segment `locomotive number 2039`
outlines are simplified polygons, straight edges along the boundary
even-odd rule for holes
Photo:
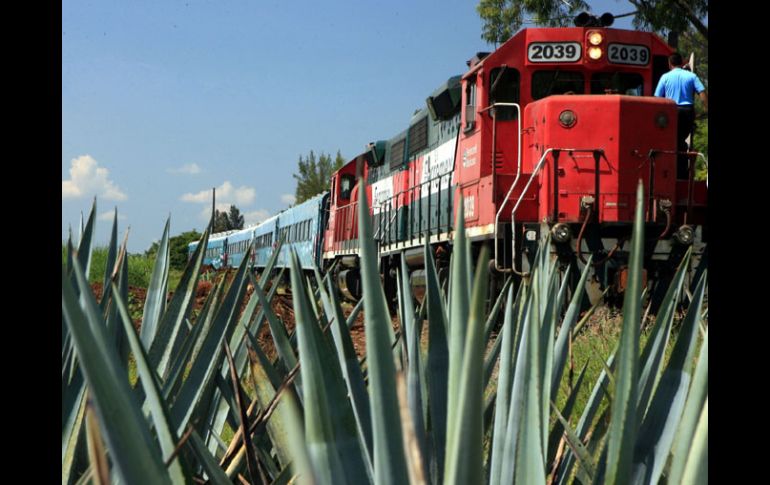
[[[576,42],[565,42],[561,43],[557,42],[550,43],[540,42],[535,42],[528,45],[528,58],[529,62],[574,62],[580,59],[581,53],[581,45]]]
[[[648,47],[640,45],[633,45],[612,43],[609,44],[608,59],[609,63],[621,64],[644,65],[648,65],[650,58]]]

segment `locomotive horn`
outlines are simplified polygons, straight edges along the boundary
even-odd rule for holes
[[[591,15],[587,12],[583,12],[581,13],[575,17],[574,22],[575,26],[579,27],[583,27],[587,26],[591,19]]]
[[[600,20],[601,26],[606,27],[607,27],[611,26],[614,22],[614,15],[610,13],[605,13],[600,16]]]

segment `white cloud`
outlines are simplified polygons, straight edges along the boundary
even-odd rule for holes
[[[287,193],[288,194],[282,194],[281,196],[281,200],[284,204],[291,205],[295,204],[296,200],[295,194],[291,194]]]
[[[62,198],[77,198],[87,196],[98,196],[108,200],[126,200],[127,196],[113,181],[108,179],[109,173],[108,169],[98,166],[98,162],[89,155],[84,155],[71,160],[70,175],[70,180],[62,180]]]
[[[201,172],[201,168],[195,163],[187,164],[180,167],[167,169],[167,173],[178,174],[184,174],[193,175],[197,174]]]
[[[250,204],[255,200],[256,192],[254,188],[245,186],[235,188],[230,181],[225,181],[222,185],[216,188],[216,197],[218,205],[223,204],[228,207],[232,204],[239,206],[246,206]],[[189,193],[183,194],[179,199],[185,202],[198,203],[210,203],[212,194],[210,188],[196,193]]]
[[[244,218],[244,227],[261,222],[271,216],[270,212],[265,209],[257,209],[257,210],[245,212],[241,212],[241,214]],[[198,216],[200,220],[208,222],[211,216],[211,210],[209,205],[199,212]],[[229,210],[230,204],[224,204],[216,203],[216,210],[223,212],[228,212]]]
[[[248,212],[243,214],[244,218],[244,225],[246,226],[259,223],[270,217],[271,215],[269,211],[265,209],[259,209],[257,210]]]
[[[110,210],[102,213],[97,217],[98,220],[109,221],[113,221],[114,217],[114,210]],[[118,214],[118,220],[125,220],[126,218],[125,216],[119,213]]]

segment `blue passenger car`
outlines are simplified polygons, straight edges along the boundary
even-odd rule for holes
[[[254,229],[254,235],[257,248],[255,262],[256,268],[264,268],[273,253],[278,241],[283,240],[282,250],[275,264],[275,268],[288,268],[290,264],[290,247],[297,252],[302,269],[311,270],[315,267],[322,268],[322,244],[323,230],[328,214],[328,191],[284,211],[268,219]]]
[[[246,251],[253,237],[254,231],[254,227],[250,227],[244,229],[238,230],[228,235],[227,242],[227,252],[228,258],[227,263],[228,267],[236,268],[240,266],[243,260]]]
[[[258,268],[264,268],[267,264],[272,254],[277,241],[275,236],[278,215],[269,218],[258,225],[254,228],[255,248],[254,265]]]
[[[229,232],[214,234],[209,238],[206,251],[204,255],[203,264],[205,266],[211,266],[216,269],[220,269],[227,264],[227,248]],[[195,241],[188,244],[188,260],[191,259],[193,254],[199,243],[199,241]]]

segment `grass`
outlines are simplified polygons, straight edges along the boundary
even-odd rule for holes
[[[128,282],[130,286],[144,288],[148,287],[152,274],[154,259],[141,254],[128,254]],[[107,257],[107,247],[97,247],[92,250],[92,255],[89,279],[90,283],[102,283],[104,276]],[[183,271],[175,268],[169,268],[169,291],[174,291],[180,281]],[[62,243],[62,267],[66,267],[66,245]]]

